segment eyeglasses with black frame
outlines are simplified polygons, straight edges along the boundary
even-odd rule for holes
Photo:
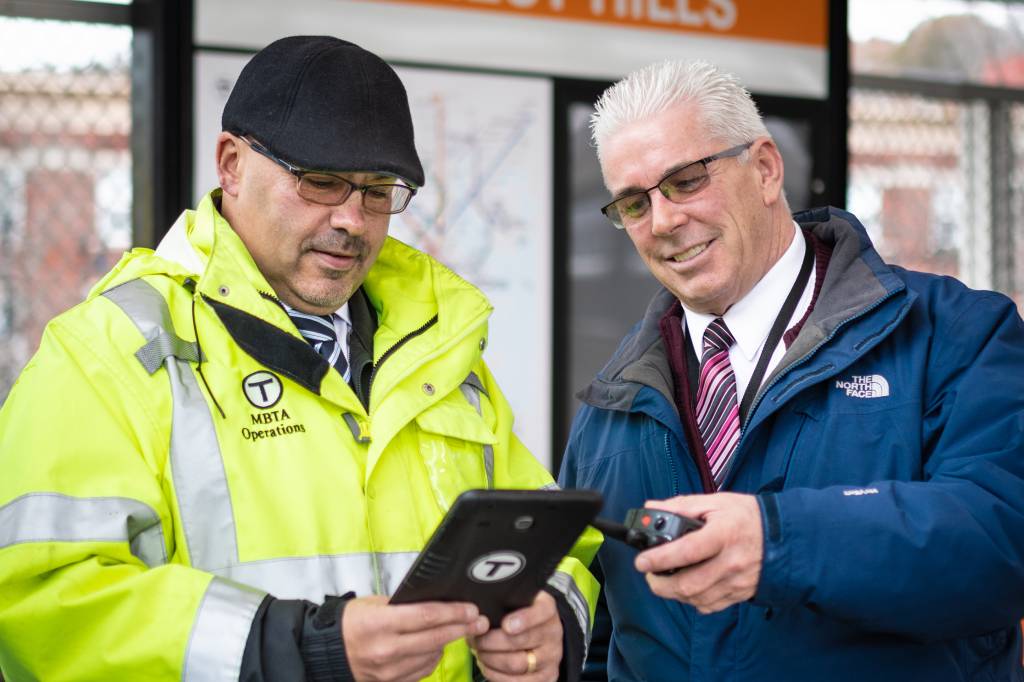
[[[333,206],[343,204],[355,189],[360,192],[362,205],[366,210],[380,214],[396,214],[405,210],[417,189],[401,183],[378,183],[358,184],[336,174],[299,168],[276,156],[260,143],[248,137],[241,137],[245,142],[255,151],[280,166],[296,178],[296,191],[300,197],[314,203]]]
[[[710,183],[710,175],[706,166],[716,160],[738,156],[753,145],[751,141],[684,165],[670,172],[655,185],[645,190],[638,191],[618,198],[601,208],[601,211],[617,229],[624,229],[629,226],[644,222],[650,215],[651,200],[648,193],[657,188],[665,198],[674,203],[682,203],[704,189]]]

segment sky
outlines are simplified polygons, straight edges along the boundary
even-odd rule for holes
[[[0,45],[5,46],[0,52],[0,72],[20,71],[48,64],[60,70],[83,66],[93,63],[111,66],[120,58],[123,62],[131,56],[131,28],[100,24],[11,18],[0,15]],[[109,4],[129,5],[133,0],[93,0]]]
[[[123,62],[130,58],[131,48],[131,27],[81,23],[0,17],[0,72],[20,71],[50,63],[59,70],[96,63],[110,66],[120,57]]]
[[[947,15],[971,13],[996,26],[1006,27],[1011,18],[1018,25],[1024,24],[1024,8],[1018,6],[1010,7],[1004,2],[965,0],[848,0],[848,32],[853,42],[862,42],[875,37],[893,42],[902,42],[913,28],[926,19]]]

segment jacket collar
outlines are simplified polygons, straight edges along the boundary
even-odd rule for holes
[[[273,290],[261,273],[239,237],[218,210],[221,192],[218,188],[206,195],[195,210],[184,211],[154,251],[159,260],[139,258],[148,252],[144,249],[134,249],[130,273],[117,277],[117,281],[149,274],[174,274],[180,279],[185,272],[197,282],[197,292],[205,298],[237,308],[287,330],[293,326],[277,300]],[[447,335],[461,330],[470,319],[488,315],[493,308],[481,291],[429,256],[389,236],[362,286],[383,332],[397,339],[438,314],[442,332]]]
[[[191,288],[209,304],[242,347],[262,363],[276,367],[316,392],[327,371],[326,363],[303,340],[237,234],[218,210],[220,189],[207,194],[194,211],[184,211],[155,251],[134,248],[94,290],[97,294],[130,279],[151,275],[166,275]],[[493,308],[481,291],[429,256],[390,237],[385,242],[362,287],[373,324],[360,327],[372,337],[361,341],[376,363],[384,352],[436,318],[428,334],[423,334],[414,345],[420,349],[389,360],[384,382],[389,384],[410,372],[425,356],[450,347],[475,330],[486,333],[486,320]],[[477,343],[450,360],[466,367],[481,353]],[[275,357],[267,357],[269,345],[279,346]],[[281,343],[266,344],[267,334]]]
[[[855,216],[839,209],[827,207],[797,213],[794,217],[801,226],[812,231],[822,241],[834,246],[821,291],[812,313],[782,360],[776,373],[809,352],[835,333],[840,326],[872,309],[884,300],[905,289],[904,283],[882,259],[873,246],[865,229]]]
[[[834,248],[815,308],[777,368],[765,382],[766,386],[778,375],[812,352],[846,323],[862,315],[887,299],[904,291],[905,285],[874,249],[865,229],[852,214],[832,207],[824,207],[794,214],[794,219],[802,228],[811,230],[815,236]],[[677,300],[667,289],[661,289],[650,302],[642,320],[622,343],[616,353],[591,384],[576,396],[583,401],[596,407],[618,410],[631,410],[636,394],[645,386],[655,389],[673,406],[673,383],[660,333],[659,321]]]

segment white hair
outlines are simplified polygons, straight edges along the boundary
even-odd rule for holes
[[[592,137],[600,160],[602,146],[617,132],[629,124],[646,120],[679,104],[692,103],[695,107],[703,134],[726,145],[741,144],[769,134],[749,92],[734,75],[724,72],[704,61],[683,62],[666,60],[637,70],[607,89],[598,100],[590,120]]]

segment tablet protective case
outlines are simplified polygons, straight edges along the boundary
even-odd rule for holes
[[[501,618],[507,613],[530,604],[585,528],[602,508],[602,498],[598,492],[589,490],[469,490],[459,496],[391,598],[393,604],[427,601],[463,601],[475,603],[494,627],[500,626]]]

